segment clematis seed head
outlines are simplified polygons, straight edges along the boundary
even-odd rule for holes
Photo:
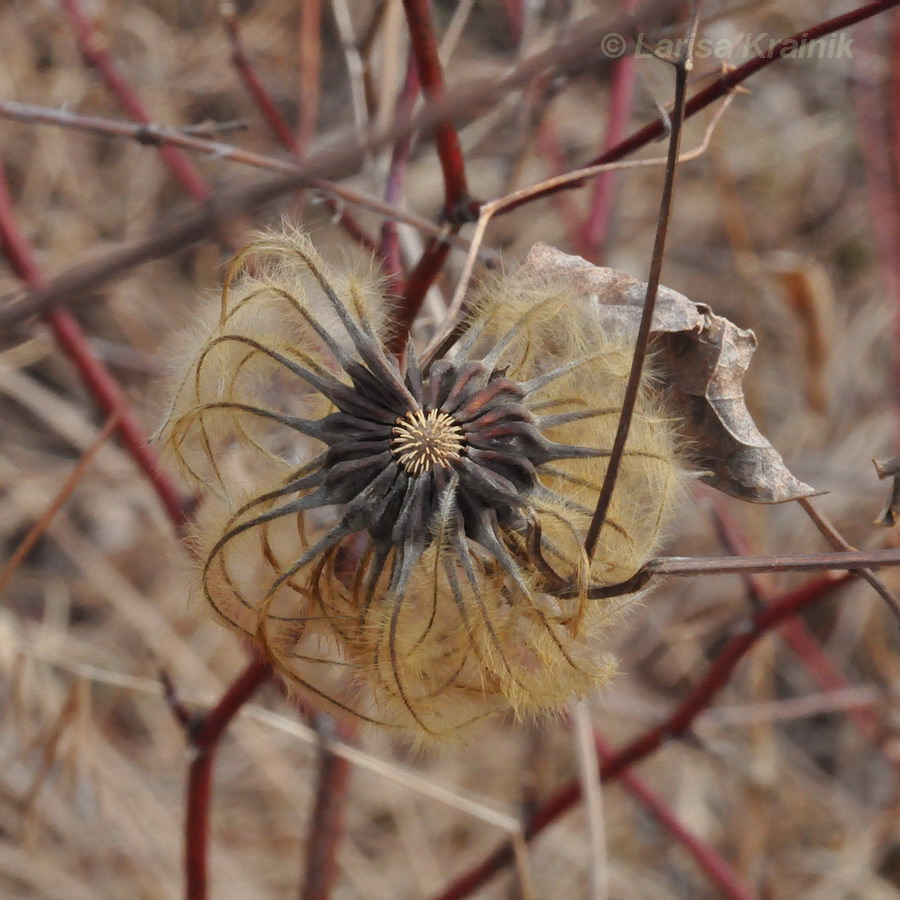
[[[390,305],[365,280],[336,277],[303,234],[290,230],[260,235],[228,268],[218,317],[189,359],[161,434],[186,476],[210,489],[196,528],[203,596],[223,624],[257,642],[286,683],[334,711],[425,740],[453,738],[484,716],[510,709],[520,716],[555,710],[608,680],[615,666],[603,646],[609,626],[635,595],[590,599],[589,587],[622,585],[650,558],[684,480],[676,432],[648,376],[641,385],[626,452],[595,556],[589,562],[582,547],[607,465],[628,374],[633,335],[608,332],[567,287],[511,274],[485,284],[458,339],[444,357],[419,364],[412,349],[399,364],[386,347]]]

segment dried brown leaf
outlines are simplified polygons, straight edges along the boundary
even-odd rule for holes
[[[747,501],[762,503],[778,503],[818,493],[792,475],[778,452],[758,430],[746,406],[741,384],[757,344],[755,335],[714,314],[708,306],[693,301],[671,289],[660,286],[652,326],[656,365],[673,412],[682,420],[682,432],[698,465],[704,470],[701,479],[725,493]],[[596,308],[598,316],[611,328],[636,334],[647,285],[618,270],[594,266],[583,259],[540,244],[534,246],[523,263],[526,276],[543,278],[549,284],[564,283]]]

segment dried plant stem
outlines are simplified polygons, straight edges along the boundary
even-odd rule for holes
[[[74,29],[79,48],[86,62],[98,72],[107,88],[115,97],[125,112],[135,120],[149,126],[151,119],[140,98],[117,69],[105,47],[105,42],[99,34],[78,0],[60,0]],[[210,198],[211,192],[200,173],[186,155],[175,146],[162,146],[160,150],[160,155],[172,173],[196,202],[204,202]]]
[[[223,8],[222,19],[231,49],[231,60],[244,85],[272,132],[285,149],[302,160],[309,136],[304,137],[306,126],[301,122],[296,137],[251,64],[244,47],[235,10],[230,5]],[[326,189],[323,183],[315,187],[323,192],[329,207],[343,229],[351,238],[371,252],[378,251],[375,243],[354,218],[340,203],[335,192]],[[220,157],[220,153],[210,150],[210,154]],[[305,26],[311,27],[306,17],[304,17]],[[240,162],[239,158],[222,156]],[[269,160],[280,165],[281,160]],[[238,148],[230,148],[239,154]],[[339,197],[348,202],[347,197]],[[273,168],[269,164],[264,168]]]
[[[48,505],[43,513],[34,523],[4,566],[0,570],[0,595],[4,590],[31,550],[47,530],[56,515],[71,496],[101,449],[118,424],[121,410],[116,408],[107,418],[106,422],[94,441],[82,456],[60,489]]]
[[[402,135],[431,127],[440,119],[455,118],[462,122],[470,121],[491,104],[539,78],[563,74],[597,56],[599,40],[611,30],[605,18],[592,17],[579,23],[579,30],[565,42],[527,58],[501,78],[471,83],[449,94],[445,103],[436,107],[430,106],[408,122],[397,123],[361,142],[355,138],[335,141],[289,176],[217,194],[215,205],[188,216],[163,222],[155,232],[133,246],[111,252],[94,261],[64,272],[43,288],[5,302],[0,308],[0,328],[9,328],[57,302],[73,303],[137,265],[179,251],[212,233],[228,218],[254,209],[317,178],[338,179],[356,171],[365,155],[395,142]],[[900,5],[900,0],[879,0],[809,28],[778,43],[772,53],[752,60],[717,79],[687,102],[685,114],[688,118],[732,92],[734,88],[769,65],[782,59],[776,50],[789,46],[791,41],[803,42],[814,40]],[[598,165],[622,159],[661,136],[666,126],[658,119],[636,132],[596,161]],[[543,193],[527,195],[518,205],[578,185],[576,179],[563,182],[549,181]],[[513,203],[502,212],[512,211]]]
[[[699,20],[700,2],[692,4],[692,15],[682,50],[676,60],[672,61],[675,68],[675,92],[666,169],[660,204],[660,210],[645,298],[628,380],[619,415],[617,429],[596,507],[585,538],[584,547],[587,559],[592,561],[612,499],[621,462],[623,458],[642,378],[664,258],[666,241],[674,197],[674,186],[679,156],[687,93],[687,78],[692,66],[693,45]]]
[[[193,755],[189,769],[185,826],[185,879],[187,900],[203,900],[207,897],[208,873],[209,816],[214,755],[219,741],[232,720],[244,704],[271,674],[269,664],[262,658],[256,656],[225,693],[214,708],[205,714],[188,732]]]
[[[900,5],[900,0],[875,0],[863,6],[804,29],[779,41],[763,55],[755,56],[742,65],[725,73],[687,101],[685,108],[685,119],[690,117],[731,92],[739,85],[767,67],[783,59],[781,52],[809,43],[885,12]],[[665,135],[668,123],[660,118],[643,127],[610,150],[593,160],[589,165],[612,162],[629,155],[644,146]],[[539,197],[547,196],[575,185],[550,185]],[[512,211],[513,207],[509,207],[506,212]]]
[[[603,781],[615,779],[632,766],[654,752],[668,740],[685,734],[697,716],[710,705],[715,696],[728,682],[737,664],[760,638],[802,610],[830,596],[840,587],[849,582],[852,576],[845,575],[839,578],[819,578],[779,598],[752,619],[749,627],[732,637],[715,659],[704,677],[664,722],[641,735],[622,749],[607,757],[601,765],[600,776]],[[512,847],[505,843],[481,863],[458,878],[439,896],[439,900],[458,900],[471,894],[512,860]],[[565,785],[531,816],[526,826],[526,835],[530,840],[580,800],[580,783],[576,780]]]
[[[468,254],[446,315],[437,332],[424,352],[423,364],[443,350],[446,341],[452,334],[461,317],[464,307],[465,296],[487,228],[492,218],[512,206],[516,206],[545,192],[548,186],[560,186],[583,181],[607,172],[666,165],[667,157],[656,157],[646,159],[597,164],[547,179],[481,205],[479,216],[469,246]],[[681,154],[678,159],[679,164],[694,160],[707,151],[713,133],[735,95],[731,94],[723,102],[710,120],[701,143],[698,147]]]
[[[428,104],[438,108],[445,103],[446,97],[443,72],[431,18],[429,0],[403,0],[412,47],[423,92]],[[434,121],[433,128],[437,150],[443,174],[445,193],[445,216],[449,222],[465,221],[468,217],[465,207],[469,200],[464,158],[457,133],[449,116],[440,116]]]
[[[297,95],[299,110],[296,139],[293,143],[297,154],[302,157],[316,130],[319,104],[321,49],[322,0],[307,0],[300,6],[300,25],[298,39],[298,86]]]
[[[147,438],[136,418],[127,406],[126,399],[120,387],[103,363],[94,354],[80,325],[68,310],[51,307],[45,312],[45,317],[57,343],[75,366],[85,386],[101,408],[109,415],[117,413],[117,429],[127,450],[155,490],[169,519],[178,530],[185,523],[185,510],[178,489],[160,469],[155,455],[148,446]],[[33,256],[32,249],[17,222],[4,169],[0,166],[0,241],[4,253],[11,267],[22,281],[32,290],[41,290],[48,284]]]
[[[605,821],[602,789],[596,774],[599,770],[598,746],[594,739],[590,708],[586,700],[581,700],[573,710],[572,717],[582,795],[588,819],[588,856],[590,900],[602,900],[609,896],[609,875]]]
[[[666,831],[691,854],[698,866],[720,890],[723,896],[735,900],[752,900],[755,896],[741,880],[723,856],[711,845],[701,840],[687,829],[669,805],[650,788],[640,777],[630,770],[625,770],[618,776],[624,786],[657,820]],[[597,753],[604,764],[608,763],[616,756],[613,748],[595,731],[593,737]]]
[[[419,261],[408,278],[402,304],[396,315],[396,332],[390,349],[397,355],[402,354],[412,323],[418,314],[427,293],[445,264],[450,248],[449,237],[457,233],[461,225],[472,218],[471,203],[467,183],[464,158],[456,130],[449,115],[440,113],[434,120],[432,127],[444,182],[444,218],[448,224],[443,237],[430,239]],[[434,32],[428,0],[403,0],[409,31],[412,51],[423,93],[429,106],[439,110],[446,105],[446,93],[437,42]]]
[[[851,551],[855,550],[842,536],[823,513],[817,509],[809,498],[800,498],[798,501],[804,511],[835,550]],[[900,621],[900,602],[886,584],[869,569],[860,569],[859,573],[862,578],[867,581],[885,602],[899,623]]]
[[[91,116],[83,116],[63,110],[55,110],[7,101],[0,101],[0,116],[33,123],[48,124],[133,140],[144,145],[161,146],[172,145],[220,159],[271,171],[286,173],[301,171],[301,166],[297,163],[255,153],[224,143],[196,137],[180,129],[172,129],[153,124],[143,125]],[[444,238],[447,230],[420,216],[388,203],[373,195],[322,179],[310,178],[306,185],[341,201],[368,209],[387,218],[403,221],[429,234]],[[356,238],[366,246],[375,245],[366,234]],[[470,243],[462,238],[453,242],[467,248]]]
[[[602,174],[596,179],[590,196],[588,212],[578,231],[578,243],[579,253],[590,261],[599,264],[605,254],[613,208],[616,180],[615,173],[610,171]],[[631,111],[637,60],[633,54],[626,54],[615,63],[610,92],[610,106],[601,157],[622,141]],[[623,13],[630,14],[634,12],[636,0],[622,0]]]
[[[340,736],[340,726],[326,714],[319,714],[316,725],[320,736],[320,753],[315,804],[308,836],[305,858],[305,873],[301,896],[302,900],[326,900],[330,896],[337,877],[337,849],[343,829],[343,814],[350,776],[350,764],[346,759],[334,753],[331,746],[333,739]]]

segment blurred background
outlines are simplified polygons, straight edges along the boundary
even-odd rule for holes
[[[184,731],[161,694],[164,671],[190,710],[212,705],[247,663],[247,648],[211,620],[196,591],[191,559],[152,486],[119,441],[102,436],[105,420],[53,322],[31,319],[3,332],[0,357],[0,894],[11,897],[168,898],[182,893],[184,786],[189,757]],[[839,32],[814,58],[783,59],[746,81],[719,123],[704,154],[681,169],[662,282],[758,334],[759,348],[744,386],[755,419],[798,477],[825,493],[815,502],[854,547],[898,547],[898,532],[873,526],[888,493],[870,461],[897,454],[896,324],[900,299],[900,15],[895,10]],[[751,896],[838,898],[900,897],[898,692],[900,668],[897,622],[871,587],[856,580],[758,643],[690,729],[631,770],[638,783],[605,785],[592,822],[578,806],[544,831],[524,854],[530,877],[508,870],[477,889],[477,897],[590,897],[592,878],[607,878],[611,898]],[[0,99],[119,121],[136,119],[102,75],[111,66],[154,122],[284,162],[316,152],[337,134],[392,124],[408,105],[409,36],[400,0],[240,0],[9,0],[0,6]],[[497,720],[485,725],[472,744],[418,756],[380,734],[357,734],[342,811],[333,898],[437,897],[579,772],[579,747],[567,722]],[[43,277],[55,277],[158,230],[202,200],[272,175],[217,155],[171,153],[108,133],[12,119],[2,110],[0,153],[14,216]],[[172,360],[215,294],[226,260],[250,229],[290,218],[335,262],[371,258],[352,230],[380,240],[383,216],[311,190],[287,194],[166,258],[124,269],[73,306],[89,354],[108,368],[148,435],[163,417]],[[213,790],[210,897],[296,897],[316,860],[307,844],[321,773],[317,733],[272,683],[265,685],[231,728],[219,748]],[[483,201],[585,164],[671,103],[673,71],[630,48],[510,93],[459,128],[470,192]],[[669,716],[752,612],[817,575],[672,579],[658,586],[615,630],[621,675],[583,710],[609,747],[620,746]],[[686,4],[593,0],[434,0],[431,13],[450,92],[473,77],[495,79],[573,36],[586,16],[605,16],[611,34],[675,40],[685,32]],[[662,168],[631,169],[525,206],[491,224],[485,241],[511,268],[537,240],[646,279],[659,206]],[[699,487],[688,498],[662,552],[681,556],[824,552],[829,546],[799,505],[752,506]],[[705,2],[700,33],[716,50],[696,59],[691,92],[780,39],[862,4],[826,1],[720,2]],[[429,135],[420,135],[399,166],[390,149],[366,156],[343,183],[438,222],[443,201],[442,171]],[[455,285],[465,254],[454,250],[429,293],[413,337],[426,341]],[[395,286],[414,266],[429,236],[401,224]],[[289,149],[248,87],[249,71],[284,119],[295,144]],[[0,294],[6,303],[23,291],[7,237]],[[687,122],[683,148],[702,142],[715,105]],[[663,156],[665,143],[654,143],[636,156]],[[900,577],[888,570],[881,578],[897,591]]]

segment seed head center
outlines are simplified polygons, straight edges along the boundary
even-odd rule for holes
[[[426,410],[411,410],[398,418],[391,432],[391,449],[398,462],[410,475],[417,476],[437,466],[447,466],[451,460],[460,456],[465,444],[464,430],[453,417],[438,409]]]

